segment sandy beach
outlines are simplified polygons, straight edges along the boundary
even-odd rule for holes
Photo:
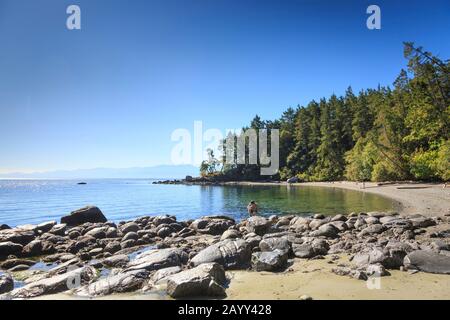
[[[342,257],[338,260],[331,263],[329,257],[319,260],[304,260],[296,259],[288,271],[280,273],[241,271],[230,272],[231,282],[227,291],[228,299],[248,299],[252,300],[265,299],[283,299],[296,300],[301,299],[304,295],[319,300],[344,300],[348,299],[365,300],[390,299],[394,300],[411,299],[428,299],[432,300],[443,299],[450,299],[450,276],[426,273],[421,272],[414,274],[397,270],[390,270],[391,275],[386,277],[374,278],[364,281],[336,275],[330,270],[338,264],[348,262],[348,257]]]

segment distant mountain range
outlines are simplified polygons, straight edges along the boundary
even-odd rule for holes
[[[0,178],[5,179],[91,179],[114,178],[136,178],[159,179],[172,179],[185,178],[186,175],[197,176],[199,175],[199,168],[191,165],[158,165],[160,166],[144,167],[120,168],[100,168],[71,170],[63,170],[43,172],[23,173],[21,172],[0,174]]]

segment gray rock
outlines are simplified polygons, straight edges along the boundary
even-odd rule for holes
[[[434,252],[430,251],[421,250],[417,250],[410,253],[404,258],[404,265],[407,269],[414,270],[414,269],[429,273],[444,274],[450,274],[450,257],[445,255],[438,254]]]
[[[368,217],[364,219],[366,223],[366,224],[370,225],[379,224],[380,222],[378,218],[371,216]]]
[[[395,216],[388,216],[386,217],[380,218],[380,222],[387,228],[389,229],[396,228],[405,229],[405,230],[414,228],[412,222],[404,218],[399,217]]]
[[[12,291],[14,288],[14,281],[12,277],[8,274],[0,274],[0,294],[3,294]]]
[[[331,238],[335,238],[338,236],[339,230],[338,228],[337,228],[333,225],[329,223],[328,223],[319,227],[317,230],[310,233],[310,236],[315,237],[323,236],[324,237]]]
[[[257,235],[254,233],[249,233],[244,236],[244,240],[248,243],[250,249],[252,249],[259,246],[260,241],[262,240],[261,236]]]
[[[13,229],[8,229],[0,231],[0,242],[11,242],[23,245],[23,246],[34,240],[36,236],[34,232],[26,229],[22,229],[17,228]]]
[[[128,264],[130,260],[128,256],[129,255],[121,254],[117,254],[119,255],[114,255],[110,257],[106,258],[102,261],[103,265],[110,268],[124,267]]]
[[[0,258],[4,258],[10,255],[16,255],[21,253],[23,246],[19,244],[11,242],[12,241],[8,241],[6,242],[0,242]]]
[[[149,274],[149,272],[145,270],[134,270],[126,272],[108,276],[90,284],[76,291],[76,294],[80,296],[90,296],[88,297],[102,296],[114,293],[122,293],[127,292],[134,291],[142,287]]]
[[[359,267],[366,267],[370,264],[379,264],[383,265],[386,269],[396,269],[400,268],[403,264],[403,260],[407,253],[406,249],[400,245],[395,246],[387,246],[384,249],[377,247],[369,249],[364,252],[360,252],[356,254],[353,258],[352,262],[356,264]]]
[[[291,252],[291,246],[288,240],[284,238],[276,237],[272,238],[266,238],[262,240],[259,244],[259,248],[263,251],[273,251],[277,249],[281,250],[282,251],[287,254]]]
[[[346,216],[342,215],[343,214],[340,214],[333,216],[331,219],[332,222],[339,221],[343,221],[344,223],[347,219]]]
[[[51,230],[57,223],[56,221],[49,221],[40,224],[36,226],[36,230],[41,232],[44,233],[45,233]]]
[[[379,224],[372,224],[361,230],[362,231],[358,233],[358,237],[362,238],[363,237],[367,235],[371,235],[378,234],[382,233],[385,229],[385,228],[383,225]]]
[[[116,252],[120,251],[122,249],[120,243],[117,241],[111,241],[105,246],[104,251],[109,253],[114,254]]]
[[[412,218],[408,219],[411,221],[413,227],[416,228],[424,228],[436,225],[436,222],[432,219],[428,217],[420,216]]]
[[[126,241],[132,239],[130,240],[135,240],[135,241],[139,239],[139,237],[137,233],[135,232],[131,232],[131,231],[125,234],[125,235],[122,239],[122,241]]]
[[[67,225],[65,224],[55,224],[49,232],[48,230],[48,233],[59,236],[64,236],[66,231]]]
[[[136,232],[140,230],[140,229],[139,225],[134,222],[128,222],[130,223],[126,223],[121,226],[120,225],[120,229],[124,235],[130,232]]]
[[[223,267],[216,263],[208,263],[206,264],[202,264],[194,268],[180,272],[169,277],[167,283],[167,292],[171,297],[176,298],[209,297],[207,296],[218,297],[226,296],[224,285],[226,281],[225,273]]]
[[[430,245],[437,251],[442,251],[440,250],[449,251],[450,249],[450,245],[441,240],[436,240]]]
[[[11,227],[6,224],[0,224],[0,231],[3,230],[11,229]]]
[[[90,248],[96,244],[96,240],[93,236],[86,235],[79,238],[75,241],[70,243],[67,247],[67,252],[74,254],[78,253],[81,249]]]
[[[308,225],[311,230],[317,230],[319,228],[323,225],[327,224],[329,222],[325,219],[314,219],[310,221]]]
[[[259,252],[253,253],[251,260],[252,266],[254,270],[259,271],[277,271],[281,270],[286,267],[288,258],[286,252],[277,249],[273,251]]]
[[[325,255],[328,253],[329,247],[328,243],[323,239],[315,239],[310,243],[296,244],[292,244],[292,249],[294,253],[294,255],[298,258],[308,259],[320,255]]]
[[[89,206],[82,208],[72,212],[67,216],[61,217],[61,222],[70,226],[74,226],[83,224],[87,222],[96,223],[102,223],[107,222],[106,218],[98,207],[92,206]]]
[[[314,251],[316,255],[325,255],[328,253],[329,247],[329,246],[326,240],[322,239],[314,239],[311,244]]]
[[[292,244],[292,249],[294,253],[295,257],[299,258],[308,259],[314,257],[316,254],[312,245],[308,243],[303,243],[305,244]]]
[[[180,266],[186,262],[188,258],[186,253],[180,249],[174,248],[169,248],[165,249],[157,249],[144,252],[138,255],[135,260],[131,261],[128,265],[126,271],[134,270],[145,269],[145,270],[152,271],[164,268],[176,266]]]
[[[121,242],[120,247],[121,245],[121,249],[125,249],[130,248],[136,246],[136,240],[132,239],[128,239],[128,240]]]
[[[152,222],[155,226],[159,226],[161,224],[169,224],[174,223],[176,222],[176,218],[173,216],[164,215],[160,216],[157,216],[153,218]]]
[[[195,220],[191,223],[190,228],[200,233],[205,234],[218,235],[222,234],[229,228],[235,224],[235,220],[228,217],[222,216],[212,216],[208,217],[204,217]]]
[[[155,272],[152,276],[150,281],[155,284],[160,284],[168,280],[168,277],[174,274],[178,273],[182,271],[181,267],[177,266],[173,267],[170,267],[161,269]]]
[[[35,256],[52,254],[56,252],[55,246],[51,242],[43,240],[38,240],[38,239],[32,241],[23,248],[22,253],[23,256],[28,256],[30,257]]]
[[[25,259],[10,259],[0,263],[0,269],[2,269],[6,270],[14,267],[20,265],[24,265],[31,266],[37,263],[35,262],[37,261]]]
[[[16,299],[23,298],[30,298],[49,294],[53,294],[66,291],[72,289],[74,289],[78,286],[88,283],[96,277],[96,269],[90,266],[80,268],[48,278],[42,279],[28,284],[23,287],[13,290],[10,294],[11,297]]]
[[[338,232],[342,232],[348,230],[349,228],[348,224],[346,222],[338,220],[339,221],[334,221],[330,222],[330,224],[337,228],[340,231]]]
[[[252,232],[257,234],[261,236],[265,234],[270,227],[272,223],[271,221],[263,217],[259,216],[253,216],[249,218],[248,217],[246,224],[246,228],[248,232]]]
[[[91,236],[97,239],[101,239],[106,238],[106,233],[109,228],[110,227],[98,227],[94,228],[85,233],[85,235],[90,236]]]
[[[231,269],[246,268],[250,264],[251,256],[251,252],[248,243],[242,239],[230,240],[232,239],[226,239],[228,240],[221,241],[206,248],[201,251],[190,260],[191,265],[196,266],[201,264],[215,262],[220,264],[226,269]]]
[[[230,230],[226,230],[222,235],[220,240],[232,239],[241,238],[242,235],[241,234],[239,231],[232,229],[228,229]]]
[[[175,230],[174,230],[170,227],[169,226],[165,226],[165,227],[160,228],[157,233],[157,235],[161,238],[165,238],[172,234]]]

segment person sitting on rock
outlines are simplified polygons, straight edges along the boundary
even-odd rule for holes
[[[252,200],[248,205],[247,208],[249,215],[252,216],[256,215],[258,212],[258,208],[256,202]]]

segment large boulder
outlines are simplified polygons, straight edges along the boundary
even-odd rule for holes
[[[309,243],[295,244],[292,245],[292,249],[294,253],[295,257],[300,258],[307,259],[312,258],[319,255],[325,255],[328,253],[329,247],[328,243],[323,239],[314,239],[313,241]]]
[[[139,225],[137,223],[133,222],[130,222],[126,223],[119,227],[123,234],[126,234],[130,232],[135,232],[135,233],[139,231],[140,229]]]
[[[211,216],[207,217],[203,217],[195,220],[191,223],[190,228],[198,232],[203,234],[220,235],[226,231],[230,227],[234,225],[235,223],[234,219],[224,216]]]
[[[183,250],[175,248],[168,248],[164,249],[157,249],[144,252],[138,255],[135,260],[129,262],[126,269],[127,271],[144,269],[148,271],[152,271],[157,270],[164,268],[176,266],[180,266],[186,262],[187,262],[188,256]]]
[[[10,255],[16,255],[21,253],[23,246],[20,244],[14,243],[10,241],[6,241],[8,242],[0,242],[0,259],[8,257]]]
[[[281,270],[286,267],[288,258],[286,252],[278,249],[273,251],[269,251],[259,252],[253,253],[251,261],[253,269],[257,271],[277,271]]]
[[[0,242],[11,242],[23,245],[23,246],[27,244],[36,238],[36,235],[34,231],[28,229],[24,229],[16,228],[14,229],[8,229],[0,231]]]
[[[450,274],[450,256],[442,255],[431,251],[423,250],[419,250],[409,253],[404,259],[404,266],[408,269],[419,270],[424,272],[442,274]]]
[[[84,234],[85,235],[87,236],[91,236],[97,239],[101,239],[106,238],[106,232],[107,232],[109,228],[108,226],[103,226],[105,227],[97,227],[93,228]]]
[[[226,239],[228,240],[221,241],[206,248],[201,251],[191,259],[190,263],[194,266],[198,266],[202,264],[215,262],[220,264],[226,269],[234,269],[245,268],[249,265],[251,257],[251,251],[247,242],[242,239],[230,240],[232,239]]]
[[[248,218],[246,222],[246,228],[249,233],[255,233],[262,236],[263,235],[267,232],[270,227],[272,223],[271,221],[263,217],[259,216],[253,216],[249,218]]]
[[[158,270],[151,277],[150,282],[153,284],[158,285],[164,282],[167,282],[169,276],[173,275],[182,271],[181,267],[177,266],[173,267],[170,267]]]
[[[83,224],[87,222],[96,223],[102,223],[107,222],[106,218],[98,207],[92,206],[88,206],[83,208],[82,208],[72,212],[67,216],[61,217],[61,223],[66,224],[70,226],[75,226]]]
[[[37,261],[25,259],[21,259],[13,258],[14,259],[9,259],[1,263],[0,264],[0,269],[7,270],[13,268],[17,266],[24,265],[29,267],[37,263],[35,262]]]
[[[12,291],[14,288],[14,281],[12,277],[8,274],[0,274],[0,294],[6,293]]]
[[[310,236],[313,237],[320,237],[335,238],[338,236],[339,230],[339,229],[332,224],[331,223],[327,223],[327,224],[322,225],[316,230],[310,233]]]
[[[104,259],[102,262],[103,265],[109,268],[113,268],[122,267],[126,266],[129,262],[130,260],[128,255],[124,254],[117,254]]]
[[[114,293],[120,293],[134,291],[141,288],[146,280],[149,274],[149,272],[145,270],[134,270],[126,272],[108,276],[77,290],[75,294],[82,296],[87,296],[91,297],[98,296],[102,296]]]
[[[9,294],[11,298],[16,299],[37,297],[42,295],[53,294],[77,288],[78,286],[86,284],[95,278],[97,274],[96,269],[90,266],[86,266],[62,274],[32,282],[20,288],[14,290]]]
[[[45,233],[51,230],[57,223],[56,221],[49,221],[40,224],[36,226],[36,230],[40,232]]]
[[[418,215],[420,216],[415,216],[410,218],[409,220],[411,221],[413,227],[416,228],[424,228],[436,225],[436,221],[431,218]]]
[[[226,281],[225,273],[223,267],[216,263],[208,263],[206,264],[202,264],[194,268],[177,273],[169,277],[167,283],[167,293],[174,298],[181,298],[204,297],[210,296],[217,297],[222,297],[226,295],[224,286]]]
[[[270,238],[265,238],[259,243],[259,247],[261,251],[265,252],[269,251],[273,251],[277,249],[287,254],[290,253],[291,249],[291,245],[289,241],[286,238],[282,237],[274,237]]]
[[[403,264],[404,258],[410,250],[408,245],[400,242],[391,242],[384,248],[379,247],[367,248],[366,250],[359,252],[353,257],[352,262],[356,264],[359,267],[366,267],[370,264],[379,264],[383,265],[386,269],[396,269],[400,268]]]
[[[385,227],[383,225],[379,224],[372,224],[363,229],[358,233],[358,237],[362,238],[363,237],[369,235],[379,234],[383,232],[385,229]]]
[[[32,241],[23,248],[22,253],[23,256],[27,256],[29,257],[43,255],[52,254],[56,252],[55,246],[50,242],[49,241],[36,239]]]

